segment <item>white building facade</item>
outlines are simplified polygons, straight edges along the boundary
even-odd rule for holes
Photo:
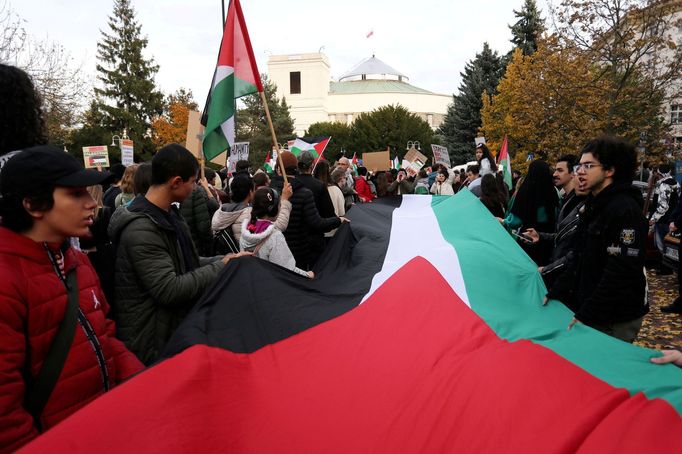
[[[341,122],[349,124],[361,113],[368,112],[389,104],[400,105],[423,119],[434,129],[440,125],[452,100],[452,95],[437,94],[414,86],[408,83],[409,78],[373,56],[361,62],[334,82],[331,77],[330,64],[325,54],[318,53],[274,55],[268,59],[268,76],[277,86],[277,96],[286,99],[294,123],[295,133],[301,137],[311,124],[318,122]]]

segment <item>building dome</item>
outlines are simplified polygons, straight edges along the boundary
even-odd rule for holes
[[[408,77],[377,58],[373,54],[373,56],[362,61],[349,71],[344,74],[339,78],[339,82],[358,80],[377,79],[404,81],[410,80]]]

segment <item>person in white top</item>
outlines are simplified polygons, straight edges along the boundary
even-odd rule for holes
[[[435,181],[432,185],[430,189],[431,194],[438,195],[454,195],[453,185],[449,181],[449,175],[447,169],[441,168],[436,177]]]
[[[331,185],[327,186],[328,191],[333,205],[336,216],[340,217],[345,216],[345,199],[341,189],[345,187],[347,179],[345,170],[341,168],[336,168],[331,174]],[[330,238],[335,235],[337,228],[332,231],[325,233],[325,237]]]
[[[495,164],[495,160],[491,153],[485,144],[481,143],[477,145],[476,152],[476,158],[478,162],[480,175],[482,177],[488,174],[493,174],[494,176],[497,171],[497,165]]]

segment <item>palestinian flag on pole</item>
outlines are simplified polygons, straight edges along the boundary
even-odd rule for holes
[[[505,135],[500,151],[498,155],[498,165],[501,165],[503,170],[503,178],[509,189],[513,191],[512,183],[511,164],[510,157],[508,151],[508,139],[506,135]]]
[[[275,166],[276,162],[272,157],[272,153],[268,150],[263,166],[267,173],[273,173],[274,171]]]
[[[297,157],[302,151],[310,151],[315,157],[317,159],[322,156],[325,149],[332,137],[304,137],[302,138],[296,138],[294,142],[289,146],[289,150]]]
[[[521,452],[678,453],[682,431],[682,369],[672,365],[658,366],[648,361],[656,352],[627,344],[580,324],[566,331],[573,314],[558,301],[542,307],[545,288],[535,265],[472,193],[463,191],[454,196],[409,196],[382,199],[354,207],[315,267],[314,281],[252,256],[231,261],[168,342],[165,360],[112,390],[53,428],[25,448],[24,452],[217,452],[429,452]]]
[[[358,163],[358,159],[355,152],[354,151],[351,161],[351,163],[354,170],[357,171]]]
[[[400,169],[400,162],[398,156],[396,155],[392,162],[392,167],[397,170]]]
[[[203,142],[203,152],[206,160],[211,160],[226,150],[230,150],[235,141],[235,123],[236,99],[243,96],[264,91],[261,82],[239,0],[230,0],[224,32],[220,48],[217,66],[213,78],[210,94],[202,118],[202,124],[206,126]]]

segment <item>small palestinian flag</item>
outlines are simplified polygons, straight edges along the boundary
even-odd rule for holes
[[[331,138],[332,137],[305,137],[301,138],[296,138],[293,144],[289,146],[289,150],[297,157],[302,151],[310,151],[316,159],[323,155],[323,153]]]
[[[267,173],[272,173],[274,172],[275,164],[274,166],[275,161],[276,160],[272,159],[272,155],[270,151],[269,150],[265,159],[264,164],[263,166]]]
[[[508,151],[508,140],[506,135],[505,135],[498,157],[498,165],[502,166],[503,174],[503,179],[506,184],[510,190],[513,189],[512,183],[511,160]]]
[[[100,397],[24,447],[22,453],[68,452],[72,453],[173,452],[476,453],[679,453],[682,434],[682,369],[672,365],[654,365],[648,360],[659,353],[622,342],[581,324],[566,329],[574,314],[558,301],[542,306],[546,289],[534,263],[475,196],[463,190],[454,196],[411,195],[376,199],[373,203],[355,205],[347,214],[351,222],[341,226],[314,268],[315,279],[310,280],[255,256],[231,260],[170,339],[162,361]]]

